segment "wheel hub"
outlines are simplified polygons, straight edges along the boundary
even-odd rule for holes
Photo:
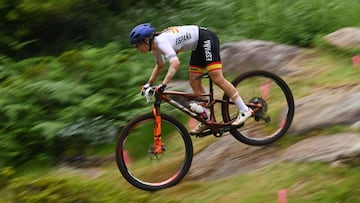
[[[265,116],[268,109],[268,107],[267,102],[263,99],[259,97],[253,97],[249,102],[251,105],[250,106],[254,112],[254,118],[256,121],[265,120],[266,122],[270,122],[270,118]]]

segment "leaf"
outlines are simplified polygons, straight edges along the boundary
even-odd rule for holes
[[[51,138],[64,127],[65,127],[66,124],[64,122],[58,121],[43,121],[33,126],[30,130],[31,131],[35,131],[39,132],[43,135],[47,136],[49,140]]]
[[[74,104],[80,102],[85,96],[90,94],[91,93],[89,85],[79,84],[75,83],[75,82],[63,80],[61,81],[54,81],[45,80],[41,81],[35,82],[26,86],[25,89],[35,92],[39,94],[45,94],[49,97],[47,98],[50,99],[58,101],[61,103],[67,103]]]

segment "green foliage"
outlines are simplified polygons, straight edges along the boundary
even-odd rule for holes
[[[27,1],[23,0],[16,1],[6,0],[0,0],[0,12],[4,17],[0,21],[0,48],[7,54],[13,57],[20,58],[41,54],[45,55],[62,53],[60,52],[88,44],[101,46],[113,41],[119,41],[122,47],[128,47],[128,34],[132,27],[139,23],[152,22],[159,31],[169,26],[185,24],[196,24],[212,28],[219,34],[224,42],[244,38],[256,38],[309,47],[316,36],[326,34],[342,27],[349,26],[359,26],[360,13],[359,13],[360,5],[357,0],[348,0],[344,1],[336,0],[330,1],[320,0],[315,2],[292,0],[279,1],[245,0],[234,1],[230,0],[211,0],[207,1],[191,0],[176,1],[164,0],[154,2],[149,0],[105,1],[67,0],[60,3],[55,0],[46,1],[34,0]]]
[[[11,167],[2,167],[4,168],[0,168],[0,186],[1,184],[0,188],[4,187],[6,187],[4,186],[8,184],[8,181],[12,179],[15,173],[15,169]]]
[[[0,67],[0,75],[2,79],[0,85],[0,92],[2,96],[0,100],[0,133],[0,148],[3,153],[0,154],[1,165],[22,163],[37,157],[42,160],[47,161],[52,159],[51,154],[58,154],[72,148],[79,148],[83,149],[88,146],[106,143],[114,137],[114,129],[121,126],[134,115],[144,111],[145,101],[139,95],[140,86],[147,80],[147,76],[151,70],[138,62],[129,60],[134,52],[127,50],[121,51],[117,44],[110,44],[103,48],[86,48],[82,50],[76,50],[68,51],[58,57],[40,57],[28,59],[15,63],[5,57],[1,58],[6,63]],[[58,138],[67,143],[72,142],[72,145],[63,145],[64,147],[54,147],[52,143]],[[147,59],[152,60],[151,56]]]
[[[88,120],[81,120],[77,122],[72,123],[68,126],[65,127],[57,133],[56,133],[54,141],[54,149],[58,149],[54,153],[58,154],[62,154],[66,149],[75,149],[77,153],[73,155],[79,155],[84,156],[85,149],[89,146],[97,146],[111,143],[114,139],[117,133],[117,129],[114,124],[114,121],[108,121],[104,120],[100,117]]]
[[[124,45],[128,44],[127,36],[129,30],[128,21],[132,22],[128,18],[133,7],[148,7],[154,3],[152,1],[140,0],[113,1],[81,0],[65,0],[60,2],[56,0],[50,0],[46,1],[40,0],[20,0],[16,1],[10,0],[0,0],[0,13],[4,16],[0,21],[0,47],[3,53],[18,58],[25,58],[29,56],[55,54],[61,53],[62,51],[74,48],[80,45],[91,44],[101,46],[115,40],[121,41]],[[157,9],[162,9],[165,5],[165,9],[178,5],[180,1],[174,1],[164,0],[159,3],[155,4]],[[155,11],[148,9],[148,14]]]
[[[227,0],[217,1],[213,0],[209,1],[185,0],[182,4],[185,8],[170,18],[172,19],[181,19],[175,23],[188,24],[197,24],[213,28],[225,42],[245,38],[250,38],[267,40],[303,46],[311,46],[316,36],[327,34],[340,28],[347,26],[359,26],[360,15],[358,11],[360,6],[356,0],[339,1],[341,0],[329,1],[321,0],[314,2],[310,2],[306,0],[265,1],[261,0],[245,0],[235,1]],[[200,10],[203,12],[192,12],[195,10]]]
[[[275,3],[272,1],[262,2],[264,1],[257,1],[251,6],[244,8],[244,17],[248,23],[244,27],[246,33],[250,34],[257,38],[298,45],[303,46],[309,46],[317,35],[322,34],[326,34],[344,26],[353,25],[353,26],[358,25],[358,21],[343,21],[342,17],[337,17],[341,12],[341,16],[349,15],[348,10],[352,10],[352,6],[359,8],[358,2],[354,1],[328,1],[322,0],[314,2],[287,0],[280,3]],[[248,15],[251,13],[256,14],[257,15]]]

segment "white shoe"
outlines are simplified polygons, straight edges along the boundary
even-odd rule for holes
[[[198,134],[202,132],[208,128],[205,124],[201,123],[199,123],[195,128],[190,131],[190,134],[194,135]]]
[[[246,120],[252,116],[253,116],[253,110],[249,108],[250,109],[246,112],[240,112],[237,118],[232,124],[233,126],[237,126],[243,124]]]

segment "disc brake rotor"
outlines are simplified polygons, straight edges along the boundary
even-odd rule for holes
[[[265,100],[259,97],[254,97],[256,98],[252,98],[249,102],[251,104],[255,104],[253,105],[254,115],[254,119],[257,121],[261,120],[265,120],[267,122],[271,121],[269,117],[266,117],[266,113],[268,109],[268,106]]]

